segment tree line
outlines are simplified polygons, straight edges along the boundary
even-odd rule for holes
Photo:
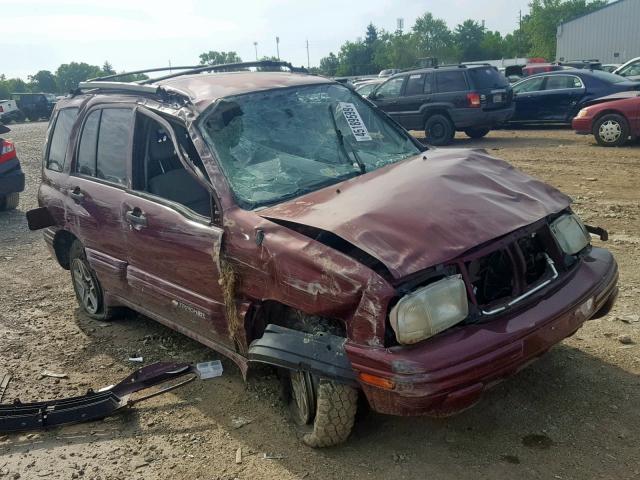
[[[600,8],[607,4],[607,0],[532,0],[529,5],[529,12],[518,21],[518,28],[503,37],[500,32],[487,29],[484,24],[472,19],[466,20],[451,30],[444,20],[434,17],[429,11],[419,17],[408,32],[387,32],[369,23],[364,37],[343,44],[337,54],[331,53],[320,61],[319,72],[329,76],[348,76],[373,74],[387,68],[410,68],[416,66],[422,58],[437,58],[440,64],[518,57],[541,57],[554,61],[556,49],[556,29],[558,24]]]

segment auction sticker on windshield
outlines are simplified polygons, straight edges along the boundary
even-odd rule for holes
[[[354,136],[357,141],[371,141],[372,139],[358,111],[353,103],[339,102],[338,106],[342,112]]]

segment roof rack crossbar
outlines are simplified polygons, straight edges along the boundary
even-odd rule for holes
[[[88,82],[110,80],[120,77],[125,76],[139,74],[143,74],[164,71],[179,70],[194,69],[199,67],[199,65],[194,66],[181,66],[161,67],[139,70],[127,72],[118,73],[114,74],[92,78],[87,80]]]
[[[288,68],[292,71],[301,71],[305,70],[294,67],[290,62],[266,60],[268,61],[239,62],[215,65],[205,65],[159,77],[142,81],[141,85],[147,84],[180,76],[204,72],[219,71],[230,71],[237,69],[255,67],[284,67]]]
[[[160,88],[159,86],[151,85],[143,85],[135,83],[100,81],[88,81],[78,83],[78,90],[113,90],[131,92],[153,94],[157,94]]]

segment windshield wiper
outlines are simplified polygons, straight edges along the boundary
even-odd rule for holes
[[[350,157],[346,149],[343,135],[340,129],[338,128],[332,104],[329,104],[328,108],[336,136],[337,136],[339,145],[343,153],[349,161]],[[359,168],[361,174],[366,173],[366,168],[364,164],[359,157],[353,148],[351,147],[354,157],[355,161],[353,165],[354,166]]]

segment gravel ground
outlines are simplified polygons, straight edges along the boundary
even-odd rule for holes
[[[222,358],[225,370],[222,377],[190,385],[174,393],[153,399],[124,413],[102,421],[38,433],[0,436],[0,478],[172,479],[389,479],[404,478],[545,479],[640,478],[638,455],[640,424],[640,345],[621,341],[640,342],[640,193],[640,145],[617,149],[599,148],[590,137],[578,137],[568,130],[507,130],[492,132],[485,140],[472,141],[460,135],[453,146],[483,148],[573,195],[576,210],[590,223],[608,228],[612,236],[607,246],[614,252],[621,266],[620,299],[610,316],[591,322],[524,371],[493,389],[472,409],[449,419],[388,417],[368,412],[360,416],[350,442],[338,448],[312,451],[299,442],[300,433],[286,420],[274,376],[253,376],[246,385],[232,363]],[[146,363],[162,360],[200,361],[219,358],[215,352],[136,314],[110,324],[91,321],[78,311],[68,275],[49,255],[39,232],[28,232],[23,213],[35,206],[45,123],[13,125],[12,134],[29,181],[18,210],[0,214],[0,369],[14,374],[3,402],[19,398],[25,401],[73,395],[118,381],[139,365],[128,362],[130,354],[143,354]],[[40,376],[44,369],[65,373],[69,378],[55,379]],[[242,447],[242,463],[235,463],[237,449]],[[266,452],[283,458],[263,459]]]

